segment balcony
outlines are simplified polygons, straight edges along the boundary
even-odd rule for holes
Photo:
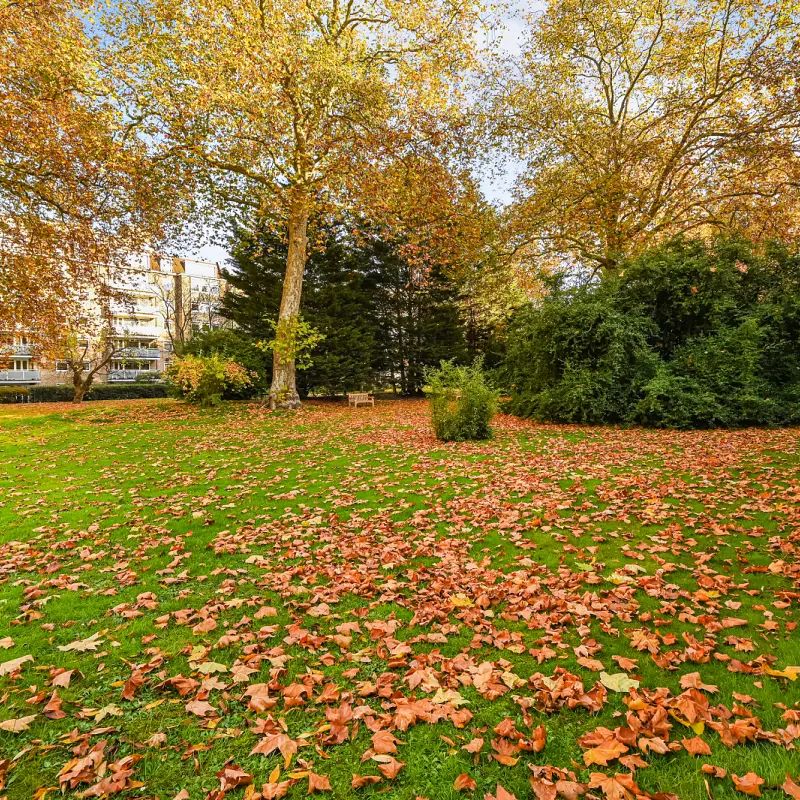
[[[152,376],[153,380],[157,378],[158,374],[156,371],[150,370],[128,369],[120,370],[109,370],[107,377],[108,382],[134,382],[141,376]]]
[[[120,351],[114,356],[121,359],[125,358],[148,360],[158,360],[160,357],[160,350],[156,348],[145,348],[129,347]]]
[[[158,339],[164,332],[164,328],[158,326],[154,324],[147,325],[138,323],[138,322],[131,324],[127,322],[114,322],[114,333],[121,338],[125,337],[149,339]]]
[[[32,355],[33,345],[29,344],[5,344],[0,346],[0,355],[9,355],[19,357],[31,357]]]
[[[10,384],[37,383],[40,381],[40,370],[0,370],[0,384]]]

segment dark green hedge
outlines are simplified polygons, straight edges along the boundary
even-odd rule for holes
[[[86,399],[93,400],[134,399],[157,398],[165,398],[169,396],[167,384],[155,383],[135,382],[137,383],[125,383],[97,384],[92,387]]]
[[[28,387],[24,386],[0,386],[0,404],[10,404],[27,401]]]
[[[680,428],[800,423],[800,256],[776,245],[761,253],[745,241],[721,240],[710,244],[676,239],[623,266],[618,275],[587,286],[569,287],[558,283],[540,304],[520,311],[511,324],[505,372],[512,393],[511,410],[521,415],[552,421],[597,423],[618,422]]]
[[[107,384],[94,384],[84,399],[88,401],[101,400],[154,398],[163,398],[168,396],[166,384],[150,383],[115,383]],[[68,402],[72,400],[74,392],[72,387],[68,385],[56,385],[54,386],[34,386],[28,387],[0,386],[0,404],[22,402]]]

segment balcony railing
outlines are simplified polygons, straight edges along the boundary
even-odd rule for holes
[[[40,380],[40,370],[0,370],[0,384],[7,383],[38,383]]]
[[[135,381],[141,376],[152,376],[154,379],[158,374],[154,371],[148,370],[126,369],[121,370],[110,370],[106,379],[110,382],[130,382]]]
[[[158,360],[160,357],[160,350],[156,348],[146,348],[128,347],[116,354],[120,358],[126,358],[150,360]]]
[[[115,334],[120,337],[139,337],[147,339],[157,339],[164,333],[164,329],[154,325],[130,324],[114,323],[114,330]]]
[[[30,357],[32,354],[33,346],[30,344],[5,344],[0,346],[0,354],[5,355],[11,355],[19,357]]]

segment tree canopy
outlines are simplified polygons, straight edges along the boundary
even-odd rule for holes
[[[508,213],[509,233],[516,252],[553,264],[567,259],[613,273],[624,258],[678,233],[704,235],[733,230],[761,240],[798,235],[798,214],[800,109],[796,92],[798,19],[796,4],[782,0],[706,0],[699,2],[668,0],[551,0],[543,13],[530,18],[529,36],[515,68],[498,77],[493,123],[525,165],[516,187],[516,199]]]
[[[105,269],[132,249],[151,243],[159,234],[165,207],[177,208],[180,185],[174,187],[168,207],[166,189],[135,125],[111,94],[99,60],[97,42],[87,33],[90,4],[81,0],[0,0],[0,301],[0,327],[11,328],[19,324],[43,334],[54,331],[70,312],[65,308],[89,287],[100,287]]]

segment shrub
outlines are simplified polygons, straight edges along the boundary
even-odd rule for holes
[[[27,401],[29,392],[29,388],[24,386],[0,386],[0,404],[10,404]]]
[[[254,340],[241,331],[228,329],[214,329],[195,334],[188,342],[182,354],[186,355],[205,356],[217,355],[227,361],[232,361],[242,366],[250,373],[251,381],[248,385],[239,388],[227,387],[223,393],[223,399],[244,399],[265,394],[269,391],[271,373],[269,359]]]
[[[162,383],[136,383],[94,383],[84,397],[84,401],[130,399],[164,398],[168,396],[168,387]],[[53,385],[51,386],[35,386],[28,389],[27,396],[31,402],[71,402],[74,395],[74,388],[70,385]]]
[[[636,406],[636,421],[656,427],[685,428],[699,428],[725,425],[728,421],[724,409],[715,396],[691,378],[672,374],[667,367],[662,367],[654,377],[645,385],[643,396]]]
[[[512,393],[511,410],[521,415],[562,422],[637,422],[651,426],[684,428],[796,423],[800,418],[800,254],[791,255],[784,247],[772,246],[760,253],[748,242],[727,239],[709,243],[677,239],[653,249],[624,265],[618,274],[582,288],[555,286],[539,304],[520,310],[511,323],[503,373]]]
[[[654,375],[658,360],[647,341],[653,330],[652,322],[639,313],[626,314],[615,307],[613,295],[600,287],[565,289],[556,285],[549,296],[539,306],[526,309],[517,314],[511,325],[504,375],[512,391],[510,410],[522,416],[577,423],[619,422],[627,420],[645,382]]]
[[[151,379],[140,382],[126,383],[101,383],[93,384],[84,400],[144,399],[151,398],[164,398],[169,396],[167,384],[155,382]]]
[[[168,380],[179,396],[192,402],[196,402],[205,407],[216,405],[222,400],[224,393],[241,391],[252,383],[252,376],[244,367],[234,361],[226,360],[217,354],[207,356],[188,355],[177,360],[167,371]]]
[[[425,370],[425,392],[431,398],[433,428],[437,438],[443,441],[481,440],[490,438],[492,434],[490,423],[497,409],[497,393],[487,384],[480,358],[470,366],[458,366],[452,361],[442,361],[439,367]]]
[[[163,380],[163,376],[161,372],[157,371],[149,371],[147,372],[140,372],[136,377],[134,382],[137,384],[148,384],[157,383]]]
[[[70,385],[54,385],[50,386],[35,386],[30,388],[29,395],[31,402],[68,402],[72,400],[74,395],[74,388]],[[89,399],[87,394],[86,399]]]

